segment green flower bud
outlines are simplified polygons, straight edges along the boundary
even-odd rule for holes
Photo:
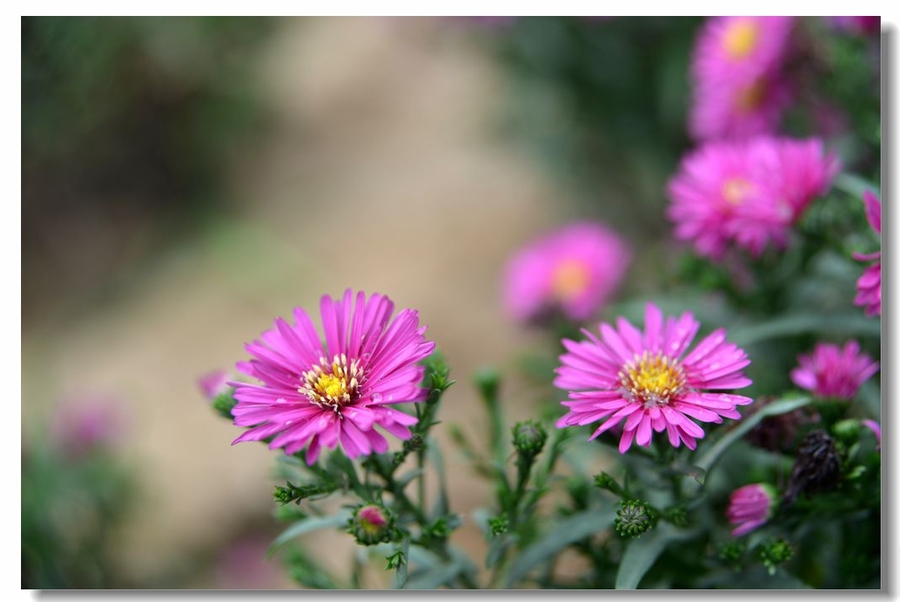
[[[275,491],[273,495],[274,499],[283,505],[288,503],[292,501],[294,497],[291,492],[291,489],[286,487],[276,486]]]
[[[860,434],[862,425],[858,419],[849,418],[840,421],[834,424],[832,428],[832,432],[835,437],[848,445],[857,441]]]
[[[519,454],[532,458],[536,456],[543,448],[546,442],[547,436],[546,430],[539,422],[529,420],[517,423],[512,429],[513,445]]]
[[[781,538],[775,540],[769,540],[763,543],[759,547],[759,556],[763,564],[767,569],[769,574],[772,575],[776,572],[778,565],[782,564],[791,558],[793,554],[792,546],[785,540]]]
[[[497,536],[506,533],[509,527],[509,521],[507,515],[504,513],[497,517],[491,518],[488,519],[488,524],[491,530],[492,536]]]
[[[482,368],[476,371],[473,377],[475,383],[484,400],[496,400],[500,381],[500,374],[495,368]]]
[[[649,530],[652,526],[652,521],[651,510],[648,504],[640,500],[629,500],[620,502],[619,508],[616,512],[616,518],[614,522],[616,531],[620,536],[636,538]]]
[[[677,527],[686,527],[688,523],[688,516],[686,508],[682,506],[675,506],[667,510],[665,514],[665,520]]]
[[[719,553],[719,558],[730,565],[736,570],[739,570],[741,563],[741,559],[746,548],[746,545],[742,542],[733,538],[732,540],[722,546]]]

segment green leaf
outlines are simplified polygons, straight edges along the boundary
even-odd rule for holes
[[[669,543],[677,540],[686,539],[695,535],[696,531],[686,531],[678,530],[665,523],[660,523],[657,527],[641,537],[630,542],[621,560],[616,578],[615,589],[636,589],[640,581]]]
[[[699,455],[699,459],[696,463],[697,467],[707,474],[712,466],[727,448],[742,437],[766,417],[784,414],[805,406],[812,401],[811,397],[804,396],[780,399],[767,405],[742,421],[737,427],[727,433],[710,447]]]
[[[280,534],[273,542],[267,551],[267,555],[271,555],[272,552],[285,543],[290,540],[305,534],[321,529],[338,527],[346,525],[352,515],[349,510],[341,510],[335,514],[328,516],[317,516],[304,519],[292,525]]]
[[[839,189],[850,195],[861,199],[865,191],[871,191],[880,196],[880,185],[870,182],[857,175],[844,172],[836,176],[833,184],[836,189]]]
[[[845,335],[881,337],[881,321],[861,314],[821,315],[805,313],[794,315],[789,315],[769,321],[748,326],[730,332],[730,339],[739,346],[744,346],[770,339],[808,333],[828,333],[839,332]]]
[[[601,531],[611,526],[616,513],[613,507],[598,509],[592,509],[572,515],[550,526],[545,534],[525,549],[510,562],[509,569],[505,579],[504,588],[510,588],[525,578],[530,571],[550,559],[571,544]]]

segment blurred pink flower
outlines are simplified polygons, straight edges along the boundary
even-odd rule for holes
[[[864,313],[868,316],[881,315],[881,250],[870,254],[853,253],[853,257],[860,261],[875,261],[875,263],[867,267],[857,282],[857,294],[854,300],[854,304],[865,308]],[[866,207],[866,214],[870,225],[880,236],[881,232],[881,204],[877,196],[870,191],[865,191],[863,197]]]
[[[599,311],[617,290],[631,261],[631,250],[620,236],[603,224],[591,222],[577,222],[558,229],[538,239],[516,253],[506,265],[504,276],[503,300],[506,308],[514,319],[522,321],[535,321],[557,311],[569,319],[579,321],[587,319]]]
[[[881,450],[881,428],[879,424],[873,420],[869,419],[860,421],[862,425],[865,426],[871,430],[875,436],[878,442],[877,450]]]
[[[348,289],[338,302],[326,295],[321,298],[320,308],[325,339],[323,344],[307,313],[299,307],[294,310],[295,326],[280,318],[275,319],[275,328],[262,333],[262,340],[247,344],[246,349],[255,358],[236,365],[238,370],[261,381],[262,385],[234,381],[236,404],[232,411],[235,425],[252,427],[232,442],[257,441],[272,437],[269,449],[284,448],[285,454],[293,454],[307,445],[305,457],[308,464],[314,464],[323,446],[334,449],[339,443],[349,458],[388,451],[388,442],[374,427],[379,427],[401,439],[407,439],[412,435],[407,426],[417,423],[417,418],[396,409],[391,409],[391,404],[423,402],[429,391],[420,386],[425,370],[419,362],[431,353],[435,345],[424,338],[426,327],[418,325],[418,312],[405,308],[391,320],[395,304],[385,296],[376,293],[367,299],[362,291],[357,293],[354,307],[352,290]]]
[[[241,590],[283,588],[289,582],[284,576],[282,563],[267,554],[272,542],[264,537],[246,537],[230,544],[218,556],[214,569],[215,588],[220,589]]]
[[[708,18],[696,40],[691,69],[692,103],[689,114],[689,129],[695,140],[732,139],[773,132],[777,129],[784,110],[790,100],[790,92],[782,73],[782,65],[788,50],[793,22],[793,17],[726,16]]]
[[[119,398],[98,394],[78,397],[66,401],[56,411],[51,418],[49,434],[54,445],[68,457],[77,458],[97,450],[112,448],[120,444],[124,437],[128,420],[123,406]]]
[[[588,424],[607,419],[592,433],[591,440],[625,420],[618,450],[624,454],[635,440],[639,446],[649,446],[653,432],[667,431],[670,443],[677,448],[683,441],[689,449],[696,449],[696,440],[704,436],[704,430],[689,418],[712,423],[721,423],[723,418],[740,419],[736,406],[752,403],[752,398],[710,391],[744,388],[752,383],[741,371],[750,362],[743,350],[726,341],[725,329],[718,329],[706,337],[688,354],[684,355],[701,326],[688,311],[678,318],[670,317],[665,321],[659,307],[647,302],[645,313],[645,329],[642,334],[624,318],[617,318],[617,329],[605,323],[599,325],[600,338],[583,328],[587,341],[562,340],[567,353],[561,354],[554,386],[569,391],[569,399],[560,403],[570,410],[555,423],[558,428]]]
[[[846,32],[861,35],[880,33],[881,29],[881,16],[830,16],[825,18],[835,29]]]
[[[698,254],[719,260],[732,243],[758,257],[770,244],[778,248],[787,247],[789,232],[813,199],[826,192],[840,165],[834,154],[825,154],[821,140],[815,139],[805,140],[760,136],[748,140],[728,142],[724,141],[706,143],[683,158],[678,171],[669,181],[667,190],[671,203],[667,211],[668,217],[675,224],[674,234],[677,239],[692,242]]]
[[[879,370],[879,364],[866,354],[860,352],[860,346],[854,339],[845,343],[843,350],[836,344],[818,343],[810,355],[799,355],[798,360],[799,365],[791,371],[791,379],[798,387],[811,391],[818,397],[839,399],[849,401],[854,397],[862,384]]]
[[[772,515],[777,498],[777,493],[771,485],[763,483],[756,483],[743,486],[733,491],[730,497],[730,502],[726,511],[726,515],[730,523],[737,526],[732,532],[732,536],[737,537],[748,533],[765,524]]]
[[[228,372],[220,369],[212,371],[200,377],[197,382],[204,396],[210,401],[214,400],[219,396],[231,390],[231,385],[229,385],[230,376]]]

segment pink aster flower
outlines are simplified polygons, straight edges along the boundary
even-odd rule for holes
[[[881,251],[869,254],[854,253],[853,258],[862,261],[875,261],[875,263],[867,267],[857,282],[857,294],[854,300],[854,304],[865,308],[865,312],[867,316],[881,315]],[[862,196],[866,206],[866,212],[869,223],[875,232],[881,235],[881,204],[877,196],[866,190]]]
[[[53,415],[50,424],[50,438],[58,449],[69,458],[75,459],[98,450],[113,448],[121,442],[128,422],[128,415],[119,399],[103,394],[92,394],[67,400]]]
[[[219,396],[231,390],[231,386],[229,385],[230,377],[228,372],[220,369],[207,373],[197,379],[197,383],[203,394],[210,401],[214,400]]]
[[[811,354],[798,356],[798,367],[791,371],[791,379],[797,386],[812,392],[818,397],[851,400],[864,382],[879,370],[879,364],[866,354],[860,352],[860,346],[854,339],[845,343],[843,349],[834,344],[818,343]]]
[[[505,268],[503,297],[505,306],[515,320],[534,321],[558,311],[567,318],[576,321],[587,319],[601,308],[618,288],[631,260],[631,252],[625,241],[604,224],[591,222],[576,222],[553,231],[530,244],[513,256]]]
[[[738,526],[731,531],[732,536],[737,537],[750,532],[766,523],[773,514],[777,499],[777,492],[771,485],[764,483],[756,483],[743,486],[733,491],[730,497],[730,502],[726,511],[726,515],[730,523]]]
[[[307,313],[299,307],[294,310],[295,326],[276,318],[274,328],[261,334],[261,339],[245,346],[254,359],[236,364],[240,371],[261,381],[261,385],[238,382],[228,383],[236,388],[234,396],[238,402],[232,410],[235,425],[251,427],[232,443],[270,439],[269,449],[284,448],[285,454],[293,454],[306,446],[306,463],[315,464],[322,447],[335,448],[339,443],[349,458],[388,451],[388,442],[375,426],[401,439],[411,437],[408,427],[418,421],[415,417],[393,408],[392,404],[421,402],[429,393],[420,385],[425,368],[418,363],[432,352],[435,343],[426,341],[415,310],[403,309],[391,320],[395,304],[385,296],[373,293],[369,298],[361,291],[354,296],[349,288],[338,301],[327,295],[322,297],[320,307],[324,337],[322,342]]]
[[[780,249],[786,247],[791,229],[814,198],[826,192],[841,164],[834,155],[825,152],[821,141],[817,139],[801,140],[763,136],[747,140],[708,142],[686,156],[666,188],[671,202],[667,215],[675,224],[674,236],[678,239],[692,242],[699,254],[719,260],[733,243],[758,257],[770,244]]]
[[[624,318],[618,318],[616,329],[605,323],[599,325],[600,338],[585,329],[586,341],[562,340],[567,352],[560,356],[561,366],[556,369],[555,386],[569,391],[569,399],[560,403],[570,410],[555,423],[558,428],[604,421],[592,434],[590,440],[623,422],[619,451],[624,454],[635,440],[639,446],[649,446],[653,432],[666,431],[671,444],[677,448],[683,441],[689,449],[696,449],[696,440],[704,437],[704,430],[690,418],[709,423],[721,423],[723,418],[741,418],[735,406],[750,404],[751,398],[714,391],[742,388],[752,383],[741,371],[750,362],[743,350],[726,341],[726,332],[721,328],[707,336],[690,352],[684,355],[701,326],[688,311],[678,318],[670,317],[665,321],[659,308],[648,302],[645,312],[645,329],[642,334]]]
[[[881,447],[881,428],[879,424],[875,421],[870,419],[860,421],[862,425],[870,429],[875,436],[878,442],[877,450],[880,451]]]
[[[792,95],[781,71],[788,50],[793,22],[792,17],[774,17],[731,16],[709,18],[698,36],[694,49],[691,76],[693,102],[689,115],[689,129],[696,140],[731,139],[774,132]]]

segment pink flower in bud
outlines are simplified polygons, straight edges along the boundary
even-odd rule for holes
[[[871,430],[875,436],[878,442],[877,448],[880,452],[881,446],[881,428],[879,424],[873,420],[867,419],[860,422],[865,426]]]
[[[753,531],[767,522],[774,512],[777,497],[777,493],[771,485],[764,483],[756,483],[743,486],[733,491],[730,497],[730,502],[726,511],[726,515],[730,523],[737,526],[732,530],[732,536],[737,537]]]
[[[228,392],[233,388],[228,383],[231,378],[228,372],[220,369],[208,373],[200,377],[197,381],[199,387],[206,398],[211,401],[223,394]]]

